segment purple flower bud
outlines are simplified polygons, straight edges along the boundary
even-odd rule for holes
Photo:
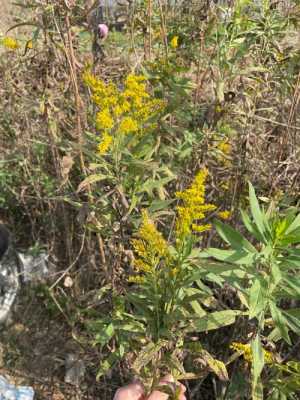
[[[100,39],[105,39],[107,37],[108,33],[109,30],[107,25],[105,24],[99,24],[98,27],[98,32]]]

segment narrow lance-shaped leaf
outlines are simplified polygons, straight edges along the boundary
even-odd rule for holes
[[[251,319],[258,316],[264,309],[266,304],[267,299],[266,298],[266,291],[260,279],[256,279],[254,283],[250,289],[249,296],[249,318]]]
[[[270,302],[269,305],[271,313],[272,318],[281,335],[281,336],[287,343],[291,345],[291,341],[288,332],[287,323],[285,318],[281,311],[276,305],[274,302]]]
[[[252,265],[254,261],[254,258],[255,254],[253,253],[249,253],[242,250],[227,250],[215,248],[210,248],[206,250],[203,253],[202,257],[204,258],[204,255],[207,254],[212,257],[220,261],[224,261],[228,263],[233,263],[239,265]]]
[[[260,378],[264,365],[264,354],[259,335],[255,335],[257,336],[252,340],[251,344],[252,356],[252,398],[256,400],[261,400],[264,398],[262,397],[261,384]]]
[[[293,221],[288,227],[285,232],[286,236],[287,235],[291,233],[295,230],[299,228],[300,228],[300,214],[298,214]]]
[[[216,229],[219,234],[223,239],[225,241],[229,244],[230,244],[233,249],[238,250],[243,250],[256,253],[256,250],[254,246],[245,238],[238,232],[229,226],[225,224],[220,221],[216,220],[215,223]]]
[[[247,230],[259,241],[264,241],[264,237],[260,233],[256,227],[254,223],[252,223],[249,216],[245,211],[241,210],[240,209],[241,216],[244,224]]]
[[[207,331],[221,328],[221,327],[230,325],[234,323],[237,316],[244,314],[240,311],[236,310],[226,310],[222,311],[219,311],[211,313],[203,317],[198,319],[194,319],[187,331],[193,332],[194,331],[199,332],[203,332]]]
[[[157,343],[150,342],[142,351],[140,351],[137,357],[132,366],[133,370],[138,372],[144,367],[152,360],[156,357],[157,354],[161,349],[163,347],[166,345],[166,341],[160,341]]]
[[[267,233],[266,226],[266,222],[265,222],[263,214],[261,210],[256,196],[255,191],[251,183],[249,181],[249,197],[251,212],[255,223],[257,227],[257,228],[264,239],[265,244],[266,242]]]

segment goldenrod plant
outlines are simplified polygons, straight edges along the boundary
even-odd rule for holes
[[[115,362],[131,354],[135,358],[131,366],[134,373],[140,375],[150,387],[157,384],[160,372],[164,370],[172,373],[179,378],[194,378],[206,372],[199,366],[198,370],[186,371],[182,362],[182,356],[189,346],[189,334],[211,331],[232,324],[241,312],[237,310],[218,310],[210,312],[206,310],[205,305],[214,304],[213,292],[201,279],[194,264],[197,251],[196,245],[201,243],[201,233],[212,228],[209,224],[200,224],[216,206],[205,202],[205,183],[208,171],[203,169],[196,176],[190,187],[175,195],[183,203],[177,207],[175,226],[168,236],[173,239],[167,241],[158,229],[146,210],[142,211],[142,220],[136,236],[132,240],[135,257],[132,274],[128,277],[128,287],[123,295],[115,293],[115,302],[112,314],[91,323],[89,327],[95,331],[95,342],[103,348],[113,340],[116,346],[115,351],[101,365],[98,373],[99,377],[112,367]],[[226,368],[223,362],[214,359],[198,342],[196,347],[191,345],[191,353],[194,358],[202,359],[207,370],[215,373],[224,380],[228,379]]]
[[[133,210],[137,209],[145,199],[149,207],[155,199],[155,193],[159,195],[162,208],[169,203],[165,203],[165,186],[171,181],[175,179],[175,175],[162,161],[160,155],[160,137],[159,122],[166,106],[165,100],[157,98],[152,94],[145,76],[129,74],[119,86],[111,82],[107,83],[91,74],[87,69],[83,76],[83,80],[90,90],[92,101],[96,107],[95,121],[96,135],[88,134],[93,146],[94,158],[90,169],[91,173],[79,186],[80,191],[87,188],[90,183],[94,192],[99,195],[101,203],[102,192],[98,190],[97,182],[104,181],[108,184],[111,190],[116,190],[122,198],[122,203],[125,208],[124,213],[128,219]],[[111,208],[107,213],[115,213]]]

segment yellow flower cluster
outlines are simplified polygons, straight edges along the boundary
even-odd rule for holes
[[[8,49],[13,50],[17,50],[20,46],[18,42],[14,38],[6,36],[6,37],[3,38],[1,42],[2,42],[2,45]]]
[[[103,110],[98,112],[96,118],[96,128],[99,130],[109,130],[113,127],[114,123],[114,121],[110,113],[110,111],[108,108],[104,108]]]
[[[224,141],[223,141],[218,144],[218,148],[223,154],[228,155],[230,154],[232,149],[231,145],[228,142]]]
[[[162,235],[156,228],[153,222],[149,217],[145,209],[142,213],[142,223],[140,228],[138,232],[138,239],[133,239],[132,243],[134,250],[138,257],[135,261],[134,265],[137,271],[140,272],[150,273],[154,271],[161,259],[168,256],[168,246]]]
[[[250,344],[244,344],[237,342],[233,342],[230,346],[231,349],[241,353],[246,361],[250,364],[253,360],[253,358]],[[274,361],[274,357],[272,353],[264,349],[263,350],[264,356],[264,360],[266,364],[272,364]]]
[[[153,117],[158,116],[165,106],[165,103],[161,100],[151,98],[147,90],[146,79],[144,76],[131,74],[126,77],[123,89],[120,89],[112,83],[106,83],[102,80],[97,78],[88,71],[83,74],[83,80],[90,89],[92,93],[92,100],[98,106],[99,110],[96,116],[96,127],[102,134],[103,141],[107,140],[103,145],[98,147],[101,154],[107,152],[112,142],[108,137],[112,137],[118,135],[141,134],[153,130],[156,126],[153,122]]]
[[[227,210],[225,211],[218,212],[218,214],[217,214],[220,218],[224,220],[228,220],[231,216],[231,212]]]
[[[128,278],[128,282],[131,283],[141,284],[145,282],[145,278],[146,277],[142,276],[136,275],[138,276],[131,276]]]
[[[175,49],[178,47],[178,36],[175,36],[171,39],[170,46]]]
[[[101,155],[106,153],[110,146],[113,139],[111,135],[108,134],[110,133],[104,132],[103,135],[102,140],[99,144],[98,147],[98,151]]]
[[[198,225],[197,221],[204,219],[206,213],[215,209],[216,207],[211,204],[205,204],[205,183],[208,173],[207,169],[202,169],[196,176],[191,186],[187,189],[181,192],[176,193],[177,198],[183,201],[183,206],[178,206],[177,209],[178,216],[176,222],[176,232],[178,238],[183,239],[194,231],[201,232],[211,229],[211,224],[202,225]]]
[[[219,150],[219,154],[217,154],[217,160],[226,167],[230,167],[232,165],[230,157],[232,152],[232,145],[226,140],[222,141],[217,144],[217,149]]]
[[[139,130],[139,126],[137,122],[137,121],[130,117],[124,117],[119,126],[119,132],[123,134],[135,133],[136,132]]]

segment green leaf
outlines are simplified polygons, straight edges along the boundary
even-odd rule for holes
[[[228,381],[229,379],[226,367],[224,363],[219,360],[214,359],[212,356],[209,352],[203,349],[201,351],[199,355],[200,359],[204,361],[205,365],[206,363],[210,369],[218,376],[220,380],[224,381]]]
[[[289,328],[294,332],[299,335],[300,335],[300,309],[293,309],[285,311],[282,312],[285,318],[285,320]]]
[[[110,354],[109,357],[102,362],[101,363],[97,372],[96,378],[97,382],[100,378],[108,373],[110,369],[112,369],[116,363],[120,358],[120,355],[118,351],[115,352]]]
[[[273,279],[273,283],[275,287],[281,282],[282,278],[282,274],[278,265],[276,262],[273,262],[271,268],[271,274]]]
[[[298,214],[293,221],[288,227],[285,232],[286,236],[287,235],[291,233],[295,230],[299,228],[300,228],[300,214]]]
[[[226,250],[215,248],[209,248],[202,253],[204,257],[205,253],[214,258],[220,261],[224,261],[228,263],[233,263],[239,265],[252,265],[254,262],[256,254],[252,253],[250,253],[240,250],[232,251],[234,250]]]
[[[267,301],[266,296],[266,289],[260,279],[256,279],[249,292],[249,319],[251,319],[258,316],[264,309]]]
[[[241,210],[240,209],[241,216],[244,224],[247,230],[259,241],[263,241],[263,237],[255,227],[255,226],[251,221],[249,216],[245,211]]]
[[[102,347],[104,347],[111,339],[114,335],[115,333],[115,329],[113,324],[111,322],[109,325],[103,326],[95,336],[95,343],[99,344]]]
[[[284,281],[290,288],[294,290],[296,294],[296,298],[299,299],[300,299],[300,282],[299,278],[291,277],[286,277],[285,276]]]
[[[284,316],[281,311],[276,305],[275,303],[270,301],[269,304],[271,315],[276,327],[279,331],[281,335],[281,336],[287,343],[291,345],[291,341],[288,333],[287,322]]]
[[[225,224],[220,221],[217,220],[213,223],[215,223],[216,229],[217,231],[224,241],[231,245],[232,248],[236,250],[251,252],[257,253],[257,252],[254,246],[245,238],[238,232],[229,226]]]
[[[171,176],[173,177],[167,177],[157,180],[153,179],[149,179],[141,186],[140,191],[140,192],[144,192],[148,193],[148,195],[152,196],[154,188],[155,189],[158,189],[164,187],[166,184],[175,179],[175,176]]]
[[[251,212],[256,226],[263,238],[265,243],[266,243],[266,226],[265,219],[261,210],[256,196],[255,191],[251,183],[249,181],[249,196]]]
[[[95,174],[91,175],[86,178],[78,185],[77,192],[78,193],[84,190],[90,185],[92,184],[109,178],[109,176],[100,174]]]
[[[190,332],[196,331],[197,332],[203,332],[211,330],[218,329],[224,326],[230,325],[234,323],[236,319],[236,317],[243,314],[240,310],[225,310],[223,311],[219,311],[211,313],[199,319],[193,319],[188,330]]]
[[[259,400],[264,398],[262,396],[260,377],[264,366],[264,354],[259,335],[255,335],[257,336],[252,340],[251,344],[252,356],[253,360],[252,361],[252,398]]]
[[[174,199],[170,199],[172,200],[154,200],[151,204],[148,209],[150,215],[151,215],[156,212],[159,211],[166,209],[174,202]]]
[[[141,369],[142,368],[146,366],[156,357],[158,353],[167,343],[166,341],[161,340],[157,343],[149,342],[139,353],[132,366],[133,370],[139,373]]]
[[[237,368],[233,374],[232,373],[228,389],[226,395],[226,399],[231,400],[235,399],[237,400],[241,398],[241,393],[247,393],[248,387],[249,387],[246,375],[242,369]]]

